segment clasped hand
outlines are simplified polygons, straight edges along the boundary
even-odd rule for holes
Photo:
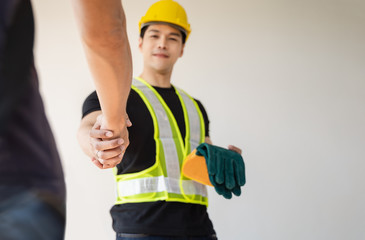
[[[97,167],[101,169],[105,169],[112,168],[119,164],[123,158],[125,151],[129,144],[128,132],[127,127],[133,126],[127,116],[126,120],[126,124],[119,129],[115,130],[105,129],[100,126],[104,126],[103,121],[103,115],[99,115],[94,125],[90,131],[89,135],[91,150],[94,154],[91,160]]]

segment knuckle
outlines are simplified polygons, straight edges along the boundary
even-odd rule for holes
[[[98,153],[98,157],[101,159],[105,159],[106,155],[105,157],[106,154],[102,151],[99,151]]]
[[[114,141],[110,141],[109,146],[112,148],[114,148],[118,146],[119,145],[118,140],[112,140]]]
[[[89,135],[91,138],[95,138],[96,132],[95,134],[95,129],[93,128],[89,131]]]
[[[90,144],[95,144],[97,142],[95,138],[91,137],[89,139]]]
[[[103,165],[106,166],[108,168],[112,168],[116,166],[116,164],[112,162],[108,161],[110,162],[107,163]]]
[[[120,163],[121,161],[121,159],[115,158],[113,158],[113,159],[109,161],[109,165],[113,166],[114,167]]]
[[[94,143],[93,145],[95,150],[99,150],[98,151],[102,150],[101,144],[99,143]]]
[[[120,148],[116,148],[113,152],[113,157],[117,157],[121,152],[121,149]]]

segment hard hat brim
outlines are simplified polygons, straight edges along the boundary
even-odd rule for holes
[[[141,25],[140,31],[145,27],[152,25],[158,24],[162,24],[170,26],[180,31],[185,34],[186,37],[188,33],[183,27],[182,27],[178,25],[172,23],[160,21],[153,21],[149,22],[143,23]]]

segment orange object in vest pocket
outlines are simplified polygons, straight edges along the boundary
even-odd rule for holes
[[[198,182],[206,185],[213,186],[209,179],[208,171],[205,158],[201,156],[196,155],[196,149],[194,149],[185,159],[182,168],[182,172],[184,176]]]

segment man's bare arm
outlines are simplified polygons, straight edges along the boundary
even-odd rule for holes
[[[77,18],[86,55],[93,77],[103,114],[102,129],[108,129],[113,131],[115,137],[121,136],[124,140],[128,141],[125,137],[127,136],[126,121],[126,103],[130,89],[132,77],[132,67],[131,54],[128,39],[126,32],[126,21],[124,11],[120,0],[72,0],[74,6],[76,18]]]

